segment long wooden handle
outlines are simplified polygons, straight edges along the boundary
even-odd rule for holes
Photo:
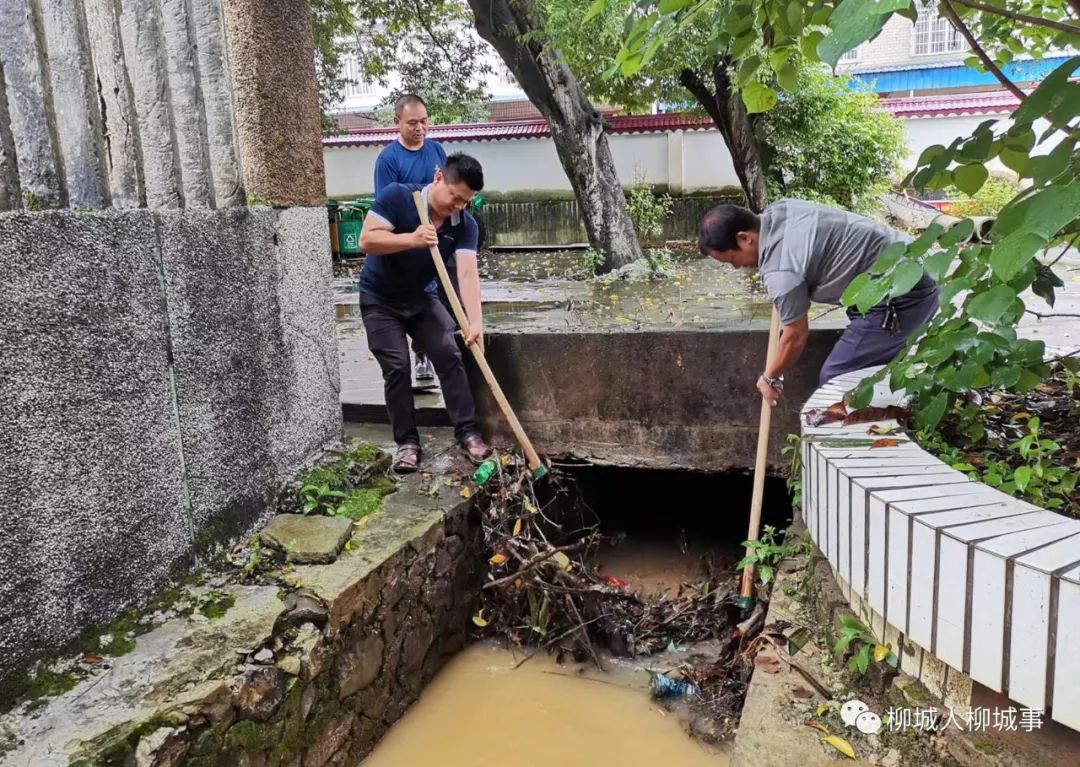
[[[488,364],[481,348],[476,344],[468,344],[479,368],[524,452],[530,469],[536,473],[543,465]],[[447,296],[456,319],[463,332],[468,336],[470,327],[467,316],[452,285],[443,260],[436,246],[431,246],[430,251],[440,282]],[[430,220],[420,191],[413,191],[413,199],[422,224],[427,226]]]
[[[772,407],[766,399],[762,397],[754,480],[748,536],[748,540],[756,541],[759,535],[768,449],[768,441]],[[766,360],[766,365],[774,356],[779,337],[779,315],[774,305],[772,310]],[[752,596],[754,581],[754,568],[751,564],[744,568],[740,592],[740,596],[745,600]],[[752,551],[748,548],[746,554]]]

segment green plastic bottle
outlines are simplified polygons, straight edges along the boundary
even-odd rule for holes
[[[477,485],[482,486],[494,475],[497,469],[497,464],[494,459],[488,459],[481,463],[474,473],[473,478]]]

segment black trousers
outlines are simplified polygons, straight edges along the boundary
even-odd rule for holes
[[[475,406],[460,350],[454,335],[457,326],[436,294],[429,294],[414,303],[387,302],[360,290],[360,306],[369,348],[382,369],[386,403],[396,444],[420,444],[412,390],[412,377],[407,335],[428,355],[438,376],[447,410],[455,428],[455,436],[460,441],[473,434],[478,434]]]
[[[456,271],[456,261],[454,256],[451,256],[446,265],[451,284],[456,294],[460,297],[460,291],[458,287]],[[437,293],[441,302],[453,321],[453,315],[449,300],[443,290],[441,283],[437,281]],[[426,357],[422,346],[418,345],[417,340],[413,337],[411,345],[413,353],[417,356],[418,361]]]

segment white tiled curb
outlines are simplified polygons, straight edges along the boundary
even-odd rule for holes
[[[802,408],[802,489],[804,521],[813,539],[830,563],[835,577],[855,612],[900,655],[902,670],[917,677],[955,709],[967,709],[972,679],[1005,695],[1023,706],[1045,712],[1050,718],[1080,731],[1080,521],[1040,508],[971,480],[923,450],[902,433],[887,436],[900,440],[899,446],[871,448],[870,422],[844,428],[840,423],[806,426],[806,411],[829,407],[876,367],[842,376],[816,391]],[[900,397],[883,386],[875,392],[874,406],[900,405]],[[879,421],[880,427],[897,426],[896,421]]]

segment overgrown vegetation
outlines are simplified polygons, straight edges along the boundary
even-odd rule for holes
[[[752,565],[756,575],[763,585],[768,586],[774,580],[776,568],[783,559],[793,556],[806,553],[810,545],[809,533],[804,530],[801,539],[794,539],[789,542],[784,542],[785,534],[782,530],[778,538],[776,528],[771,525],[764,525],[758,539],[744,541],[742,545],[747,549],[747,554],[737,563],[736,568],[740,571]]]
[[[383,498],[395,489],[395,484],[387,475],[389,458],[370,443],[347,441],[343,448],[329,451],[324,459],[298,476],[294,490],[286,496],[281,506],[281,511],[304,514],[318,514],[344,517],[357,521],[381,508]]]
[[[876,94],[862,87],[853,88],[849,77],[832,75],[813,66],[801,64],[797,67],[796,91],[780,93],[776,107],[762,114],[755,122],[755,132],[766,156],[767,184],[770,198],[795,197],[819,202],[870,215],[876,208],[878,195],[888,190],[900,171],[900,162],[906,148],[903,124],[889,112],[880,108]]]
[[[952,215],[961,218],[965,218],[973,216],[997,216],[1006,205],[1021,192],[1021,186],[1010,178],[996,177],[991,176],[974,195],[958,201],[952,204],[948,212]],[[962,194],[958,190],[954,190],[952,194]]]
[[[973,226],[970,220],[947,231],[935,225],[909,245],[886,249],[870,273],[855,280],[843,296],[844,303],[863,312],[886,298],[906,294],[926,270],[943,287],[941,310],[922,333],[915,333],[903,354],[878,373],[862,382],[850,397],[854,407],[868,405],[875,383],[883,380],[912,397],[919,428],[934,429],[958,399],[974,389],[990,387],[1015,394],[1030,392],[1049,375],[1044,342],[1019,337],[1015,326],[1027,308],[1021,294],[1029,288],[1053,305],[1054,289],[1063,283],[1052,270],[1057,258],[1043,260],[1046,247],[1072,243],[1080,233],[1080,161],[1075,150],[1079,139],[1080,83],[1071,80],[1080,63],[1080,57],[1069,58],[1028,94],[1011,82],[1001,69],[1019,49],[1037,58],[1055,48],[1068,51],[1080,42],[1067,0],[1048,0],[1015,15],[993,5],[941,1],[938,7],[974,51],[967,66],[990,73],[1021,102],[1009,119],[987,119],[968,137],[925,149],[904,184],[917,190],[956,188],[974,197],[989,179],[987,163],[996,158],[1028,185],[1001,209],[988,244],[967,245]],[[744,108],[751,113],[767,112],[779,102],[778,92],[799,89],[791,68],[795,57],[835,66],[843,54],[878,35],[894,14],[914,20],[925,6],[907,1],[852,0],[824,6],[754,0],[734,4],[720,0],[645,0],[625,31],[615,73],[629,77],[641,72],[664,47],[700,29],[701,19],[710,19],[709,45],[727,53]],[[596,0],[587,16],[599,16],[622,0]]]
[[[956,403],[935,430],[921,430],[917,436],[921,444],[951,466],[986,484],[1041,506],[1080,518],[1080,493],[1077,489],[1077,478],[1080,473],[1080,380],[1077,376],[1080,360],[1070,358],[1061,362],[1047,380],[1036,385],[1033,393],[1039,397],[1036,403],[1028,397],[987,389],[973,391],[962,401]]]

